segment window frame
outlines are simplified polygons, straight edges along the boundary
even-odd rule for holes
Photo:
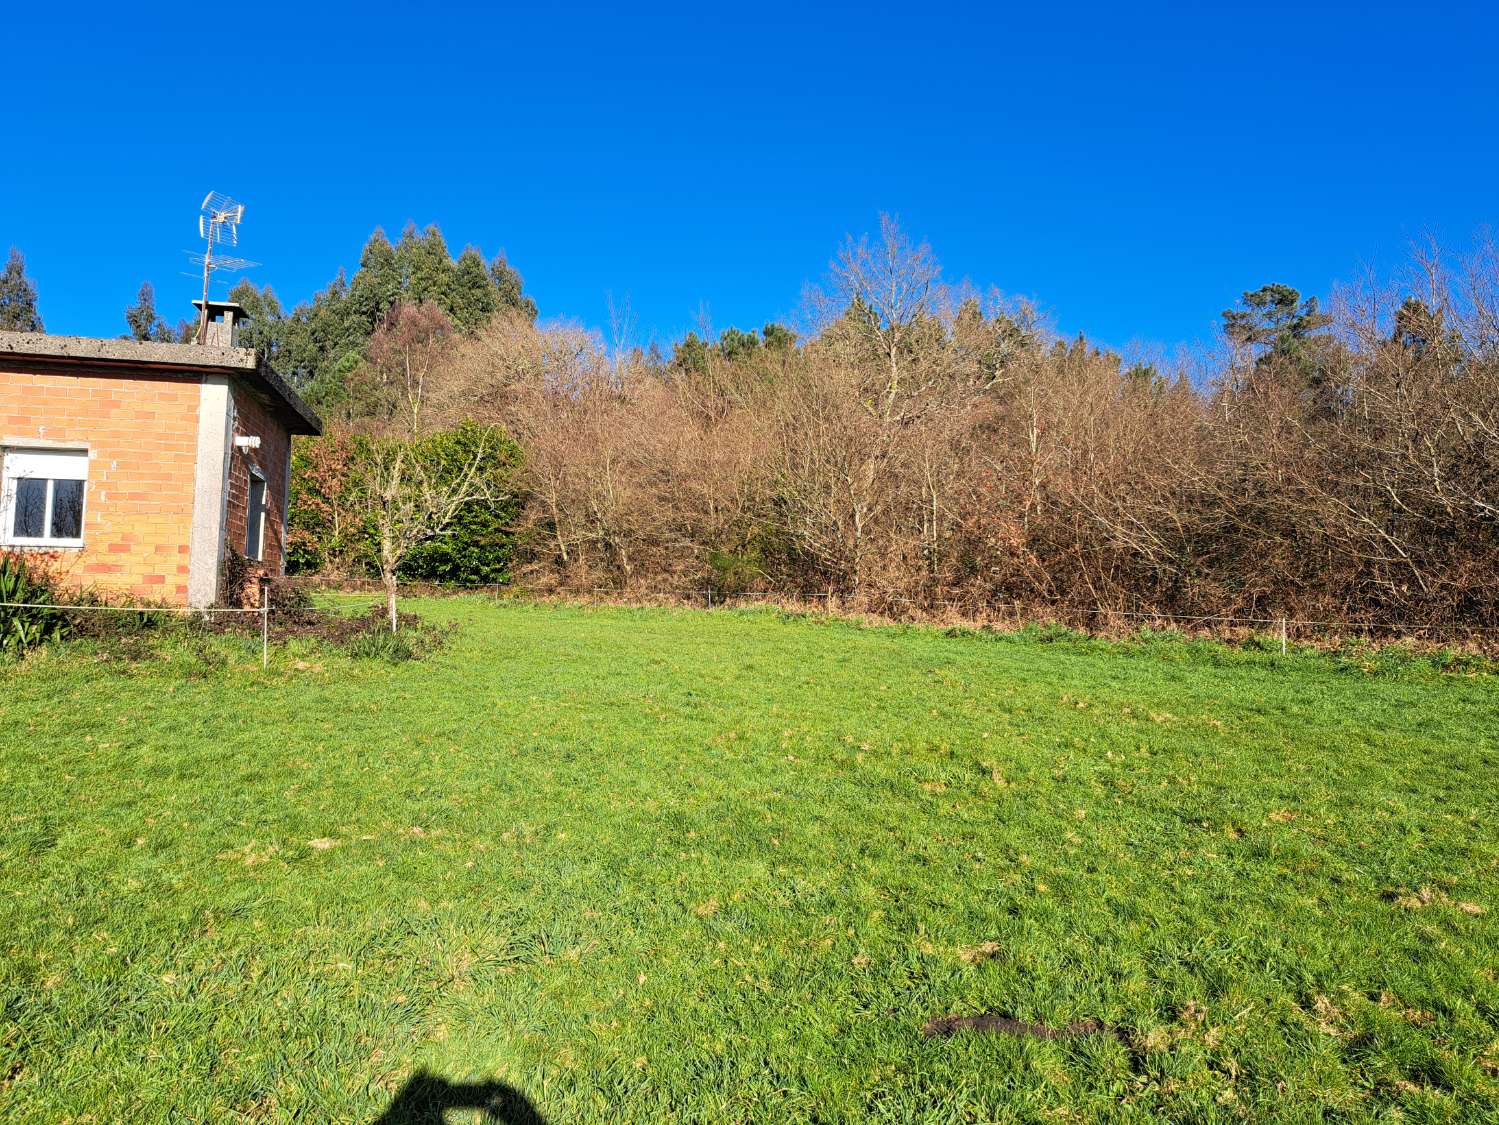
[[[245,558],[255,562],[264,562],[268,485],[265,474],[255,465],[249,468],[249,477],[246,499],[246,527]],[[257,485],[260,492],[260,501],[257,509],[255,498]]]
[[[0,447],[0,547],[51,550],[76,550],[85,547],[84,531],[87,520],[89,451],[86,447],[64,447],[12,445]],[[42,528],[44,536],[18,536],[14,532],[19,481],[29,479],[45,480],[47,484]],[[54,537],[50,535],[55,513],[55,484],[64,480],[81,481],[83,486],[80,503],[78,535],[74,537]],[[17,463],[28,461],[45,471],[26,472],[17,467]]]

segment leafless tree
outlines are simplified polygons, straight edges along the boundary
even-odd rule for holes
[[[485,467],[491,451],[485,439],[457,466],[422,456],[413,441],[378,437],[367,444],[357,459],[358,493],[377,534],[378,566],[385,591],[391,632],[397,631],[397,575],[402,564],[416,547],[447,532],[460,512],[471,503],[497,503],[505,497],[497,495]]]

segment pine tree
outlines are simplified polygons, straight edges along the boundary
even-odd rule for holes
[[[745,333],[731,326],[722,333],[719,340],[718,349],[725,359],[732,361],[748,358],[758,350],[761,344],[759,337],[753,332]]]
[[[674,346],[671,365],[682,372],[690,374],[702,374],[708,371],[709,351],[708,344],[693,331],[689,331],[684,338]]]
[[[1331,318],[1320,312],[1316,296],[1303,301],[1298,289],[1282,284],[1271,284],[1243,294],[1241,301],[1242,308],[1223,310],[1224,333],[1232,341],[1243,346],[1265,349],[1260,357],[1286,358],[1298,354],[1308,340],[1331,322]]]
[[[783,352],[790,351],[795,345],[797,337],[795,333],[781,324],[774,322],[769,322],[761,329],[765,348],[770,351]]]
[[[28,332],[44,332],[43,322],[37,310],[37,293],[35,285],[25,273],[25,261],[18,249],[12,247],[7,263],[0,275],[0,330]]]
[[[1335,342],[1322,331],[1331,324],[1331,317],[1321,313],[1315,296],[1302,300],[1299,290],[1283,284],[1270,284],[1242,295],[1240,308],[1223,310],[1224,332],[1230,341],[1256,352],[1255,371],[1288,375],[1304,389],[1318,392],[1327,381],[1336,351]]]

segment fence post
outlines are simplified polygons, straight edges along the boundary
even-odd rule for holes
[[[269,607],[268,586],[263,581],[260,585],[261,602],[260,613],[262,620],[262,669],[268,667],[268,617]]]
[[[1287,654],[1287,618],[1283,615],[1280,621],[1280,651],[1283,656]]]

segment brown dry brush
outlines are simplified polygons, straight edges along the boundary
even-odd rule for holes
[[[1014,612],[1084,625],[1120,612],[1369,622],[1393,626],[1499,626],[1499,273],[1492,248],[1454,274],[1428,261],[1411,285],[1343,293],[1330,332],[1318,337],[1315,381],[1303,361],[1225,351],[1206,378],[1126,364],[1085,342],[1052,339],[1024,305],[943,287],[931,253],[888,225],[877,240],[847,246],[798,346],[729,357],[716,348],[697,366],[607,348],[587,331],[501,317],[453,346],[424,380],[424,417],[437,424],[468,418],[504,425],[526,452],[525,581],[533,590],[794,596],[835,593],[847,607],[881,613]]]

